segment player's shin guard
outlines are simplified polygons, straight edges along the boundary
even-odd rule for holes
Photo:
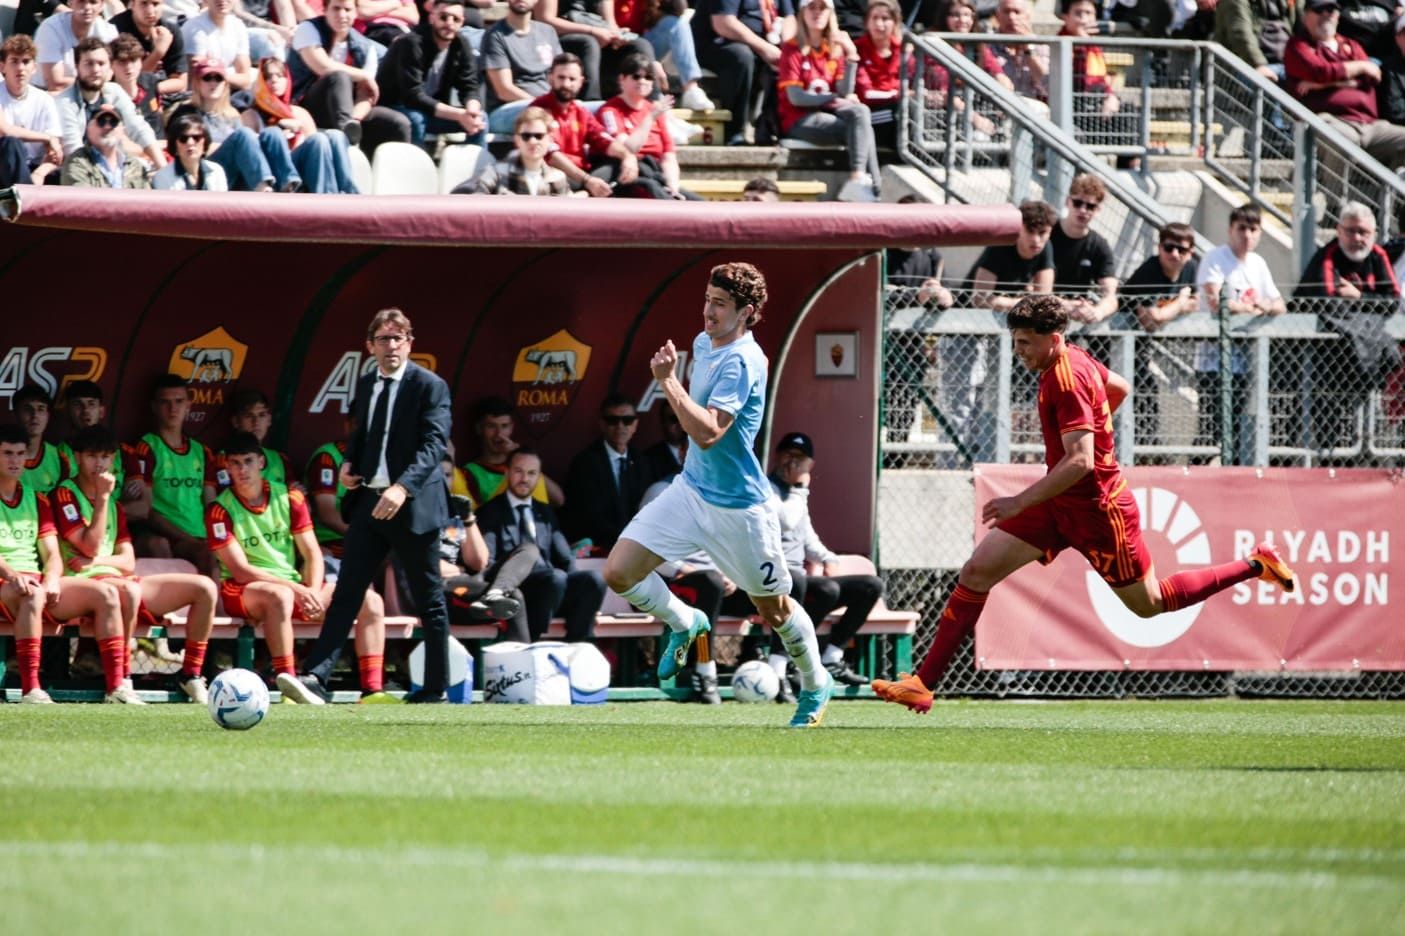
[[[958,584],[949,599],[940,619],[932,646],[917,673],[918,677],[929,690],[938,684],[965,638],[972,633],[988,596],[988,592],[977,592]]]
[[[795,663],[799,673],[803,690],[813,690],[823,686],[827,677],[821,663],[815,627],[808,614],[798,601],[790,601],[791,615],[775,630],[780,636],[790,657]]]
[[[98,639],[98,643],[104,671],[105,689],[106,693],[112,693],[121,685],[125,676],[125,638],[121,636]]]
[[[358,663],[361,688],[364,694],[383,692],[384,668],[384,654],[367,654],[358,657]]]
[[[21,694],[26,695],[32,690],[40,688],[39,676],[41,653],[41,638],[15,638],[17,666],[20,672],[21,688]]]
[[[1248,560],[1237,560],[1232,562],[1210,568],[1182,571],[1160,580],[1159,586],[1164,612],[1174,611],[1203,601],[1213,595],[1236,584],[1258,576],[1260,570]]]
[[[678,632],[688,630],[693,621],[692,609],[669,590],[662,577],[655,572],[650,572],[630,589],[616,593],[642,612],[650,614],[666,623],[671,630]]]

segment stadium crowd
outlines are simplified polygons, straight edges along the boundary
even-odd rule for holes
[[[879,154],[895,145],[895,113],[903,95],[921,94],[935,111],[945,107],[951,82],[946,69],[932,61],[917,74],[904,30],[1034,36],[1031,0],[698,0],[692,8],[682,0],[508,0],[504,13],[485,0],[175,0],[23,0],[0,53],[0,188],[20,182],[108,187],[356,193],[348,151],[357,146],[369,155],[385,141],[414,143],[436,154],[443,139],[492,144],[495,160],[459,192],[690,199],[679,178],[675,147],[701,130],[670,114],[676,101],[690,115],[725,111],[725,143],[770,145],[783,138],[845,149],[850,173],[837,198],[867,202],[880,197]],[[1093,37],[1116,29],[1154,38],[1215,38],[1326,118],[1335,128],[1394,169],[1405,164],[1405,9],[1383,0],[1308,0],[1302,6],[1270,0],[1059,0],[1060,36]],[[967,53],[1037,115],[1048,115],[1049,47],[983,42]],[[1124,133],[1129,126],[1100,45],[1074,46],[1073,89],[1079,131]],[[998,114],[972,114],[972,131],[993,138]],[[503,16],[487,25],[485,9]]]

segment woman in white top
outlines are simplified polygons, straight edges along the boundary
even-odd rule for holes
[[[153,187],[160,190],[194,190],[223,192],[229,190],[223,167],[204,158],[209,144],[208,136],[203,119],[198,114],[186,113],[174,118],[167,131],[167,149],[172,157],[153,179]]]

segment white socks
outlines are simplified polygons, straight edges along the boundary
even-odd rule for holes
[[[693,622],[692,609],[669,590],[662,577],[655,572],[651,572],[629,590],[617,593],[640,611],[650,614],[666,623],[671,630],[678,632],[689,630]]]
[[[786,679],[786,669],[790,659],[787,655],[772,653],[768,655],[767,662],[780,679]]]
[[[835,645],[829,644],[822,653],[821,660],[825,665],[838,662],[843,660],[843,650]]]
[[[829,677],[822,667],[814,625],[807,613],[797,601],[791,601],[792,614],[776,631],[780,635],[789,655],[796,665],[800,676],[802,689],[807,691],[817,689],[824,685]]]
[[[709,661],[705,663],[701,662],[696,663],[694,667],[699,676],[717,678],[717,667],[715,661]]]

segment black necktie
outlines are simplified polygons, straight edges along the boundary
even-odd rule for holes
[[[533,543],[535,541],[532,529],[532,525],[530,515],[530,505],[526,504],[521,504],[516,507],[519,517],[518,523],[519,527],[519,545]]]
[[[380,385],[366,443],[366,447],[361,454],[360,465],[360,473],[368,483],[375,475],[379,467],[385,437],[391,387],[390,377],[379,377]]]
[[[618,490],[623,494],[625,490],[625,477],[627,462],[627,455],[616,455],[616,478]]]

